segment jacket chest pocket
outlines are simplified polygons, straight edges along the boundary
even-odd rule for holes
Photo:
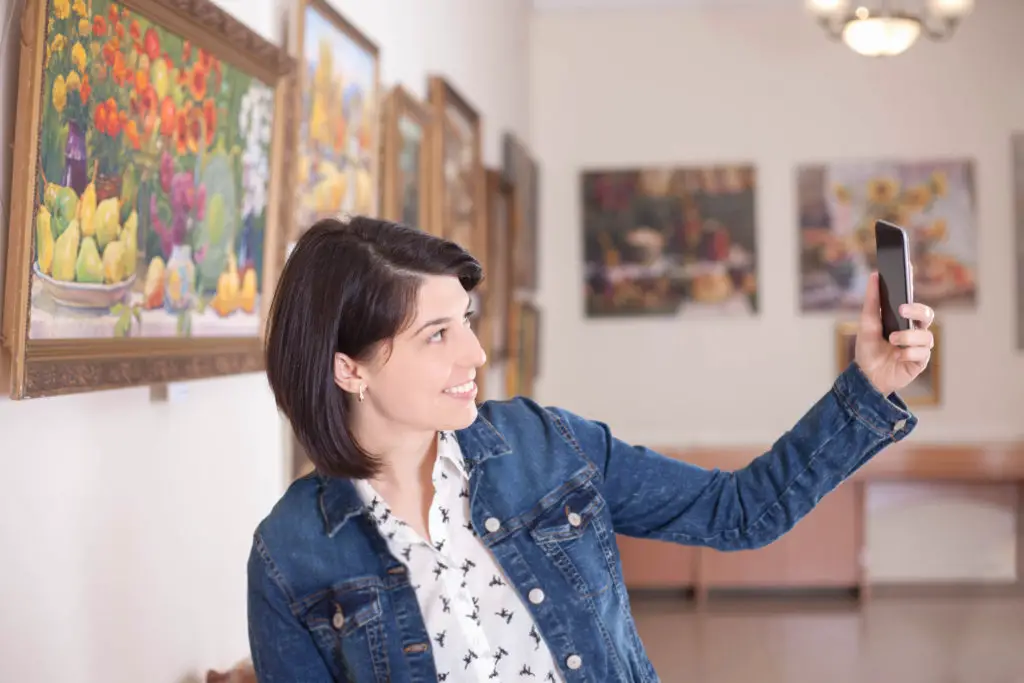
[[[531,537],[579,593],[588,597],[602,593],[611,587],[613,580],[611,570],[614,558],[607,526],[602,516],[605,509],[605,501],[591,484],[585,483],[561,497],[543,510],[528,525]]]
[[[344,584],[311,596],[307,601],[310,605],[303,618],[325,660],[332,667],[336,679],[342,681],[384,683],[390,681],[383,614],[380,598],[381,587],[364,583],[352,585]]]

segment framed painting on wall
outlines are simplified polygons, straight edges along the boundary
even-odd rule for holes
[[[974,171],[970,160],[870,161],[807,165],[798,169],[798,193],[800,244],[801,311],[859,311],[868,275],[875,267],[874,222],[882,218],[907,229],[914,268],[914,299],[936,308],[953,305],[973,307],[976,299],[977,264]]]
[[[583,288],[587,317],[662,316],[752,316],[758,312],[758,266],[755,221],[755,169],[750,166],[711,166],[694,168],[668,167],[583,172],[581,180],[585,266]]]
[[[486,223],[483,208],[485,201],[485,184],[481,153],[481,120],[477,109],[449,82],[441,76],[431,76],[428,81],[428,97],[433,126],[433,142],[430,161],[431,167],[432,218],[430,232],[458,243],[473,253],[487,271],[487,246]]]
[[[487,293],[489,314],[491,325],[491,362],[502,362],[509,354],[509,323],[513,298],[513,251],[511,247],[515,236],[514,231],[516,209],[514,187],[497,171],[487,170],[487,205],[489,257],[490,272],[486,274],[490,284]]]
[[[319,219],[351,214],[377,216],[379,212],[380,135],[381,117],[380,54],[376,44],[323,0],[300,0],[294,3],[292,43],[298,63],[295,82],[298,94],[293,100],[288,129],[292,136],[289,186],[294,187],[294,214],[289,230],[289,243],[294,242],[311,225]]]
[[[532,301],[520,300],[513,303],[510,324],[511,345],[507,368],[506,387],[511,396],[533,397],[535,380],[540,370],[540,311]]]
[[[940,404],[942,391],[941,380],[942,329],[941,323],[933,323],[929,328],[934,334],[934,345],[929,363],[924,372],[906,387],[898,392],[909,407],[934,406]],[[853,321],[842,321],[836,324],[835,338],[836,352],[836,374],[840,373],[848,367],[855,357],[855,346],[858,324]]]
[[[429,179],[429,150],[430,116],[425,106],[413,98],[403,86],[394,86],[385,102],[383,160],[382,215],[385,219],[426,230],[429,224],[430,194],[427,190]]]
[[[506,133],[503,139],[503,172],[506,180],[515,188],[517,209],[516,214],[516,238],[513,246],[515,267],[513,278],[514,288],[532,291],[538,288],[538,247],[537,243],[539,218],[539,166],[526,146],[514,134]]]
[[[174,381],[261,370],[261,323],[272,282],[269,254],[278,249],[280,219],[289,202],[282,189],[284,84],[294,65],[285,53],[207,0],[176,5],[150,0],[72,2],[68,0],[28,0],[24,10],[14,154],[20,169],[13,179],[2,337],[11,357],[11,397],[26,398]]]

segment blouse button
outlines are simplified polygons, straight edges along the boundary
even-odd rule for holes
[[[577,512],[572,512],[568,514],[568,520],[571,526],[575,527],[579,527],[582,521],[581,517]]]
[[[569,669],[576,670],[581,667],[582,663],[581,656],[574,654],[567,657],[566,664]]]
[[[344,626],[345,620],[344,615],[342,611],[339,607],[333,616],[332,620],[332,624],[335,630],[340,630]]]
[[[499,530],[501,525],[500,521],[494,517],[489,517],[485,522],[485,527],[489,532],[493,533]]]
[[[538,588],[535,588],[530,591],[528,596],[531,603],[535,604],[539,604],[543,602],[545,598],[545,595],[542,589]]]

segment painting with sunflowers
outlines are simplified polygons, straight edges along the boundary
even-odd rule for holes
[[[8,270],[26,275],[23,287],[8,288],[7,303],[26,312],[5,318],[17,320],[20,353],[16,354],[24,382],[33,348],[73,341],[92,358],[145,358],[154,354],[177,358],[176,370],[167,366],[157,374],[171,378],[221,373],[209,359],[201,369],[187,358],[192,339],[259,341],[264,280],[265,241],[276,223],[271,150],[277,84],[291,69],[286,55],[206,0],[177,3],[135,0],[124,4],[107,0],[29,0],[25,12],[37,21],[31,43],[24,47],[16,138],[34,167],[16,182],[12,232],[25,229],[24,252],[13,237]],[[116,377],[86,382],[77,389],[140,383],[154,368],[143,364]],[[72,389],[51,376],[45,394]],[[218,43],[236,48],[228,60],[218,53]],[[138,342],[104,347],[101,342]]]
[[[295,52],[301,54],[298,78],[300,94],[294,101],[289,131],[297,137],[295,160],[295,211],[289,239],[294,241],[316,220],[346,213],[376,216],[379,204],[378,192],[380,121],[379,49],[368,37],[338,13],[324,0],[302,0],[294,4],[298,37]]]
[[[976,294],[975,191],[972,161],[966,160],[913,161],[869,161],[805,166],[798,169],[798,190],[801,272],[801,307],[803,311],[859,310],[868,275],[875,267],[874,223],[881,218],[907,229],[914,273],[914,299],[936,307],[954,305],[974,306]]]

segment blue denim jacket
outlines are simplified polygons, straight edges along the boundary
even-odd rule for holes
[[[539,586],[548,598],[530,608],[568,683],[658,682],[634,626],[614,534],[729,550],[757,548],[776,540],[812,509],[820,499],[887,445],[905,437],[917,423],[898,396],[881,396],[854,363],[839,376],[829,391],[770,450],[736,472],[703,469],[615,439],[606,425],[524,399],[484,403],[474,424],[456,433],[470,473],[470,512],[475,530],[523,597]],[[389,553],[350,481],[310,475],[294,483],[255,532],[248,570],[248,602],[251,651],[260,683],[318,683],[337,680],[364,683],[436,683],[432,646],[404,565]],[[578,512],[583,523],[573,526],[567,521],[568,512]],[[491,516],[502,522],[495,532],[484,526]],[[564,664],[574,654],[583,661],[576,669]]]

